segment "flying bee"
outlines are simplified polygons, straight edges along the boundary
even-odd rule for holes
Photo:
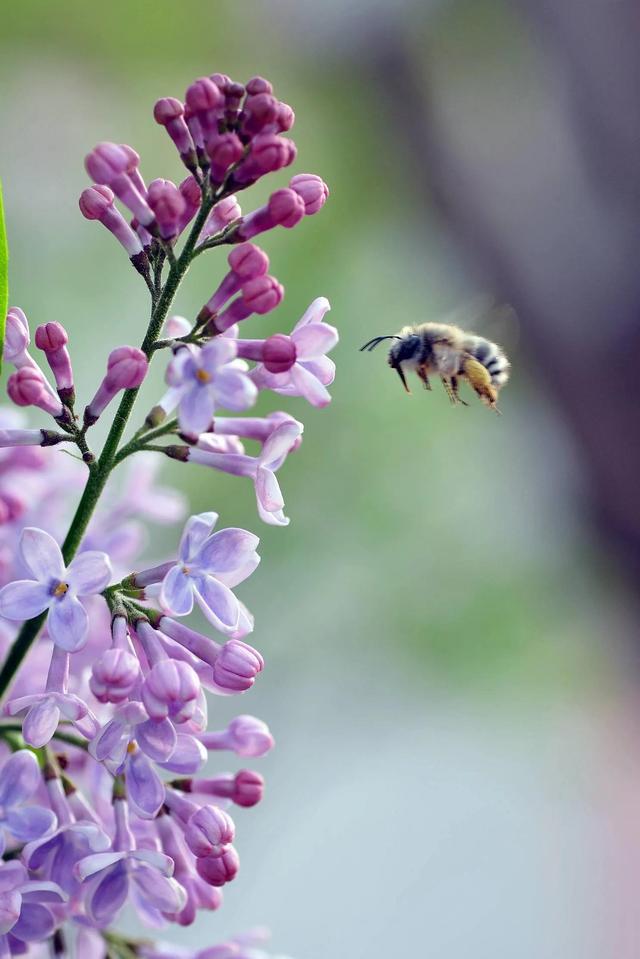
[[[414,370],[427,390],[431,389],[429,375],[438,375],[452,404],[468,405],[459,395],[460,379],[466,379],[479,397],[488,407],[498,412],[496,405],[499,390],[505,385],[509,377],[510,364],[501,347],[481,336],[466,332],[456,326],[440,323],[428,322],[420,325],[404,327],[399,334],[378,336],[364,344],[360,349],[371,352],[382,341],[387,339],[398,340],[391,347],[388,354],[388,364],[397,372],[406,391],[410,393],[405,371]]]

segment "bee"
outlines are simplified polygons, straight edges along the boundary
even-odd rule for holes
[[[468,405],[459,395],[460,380],[465,379],[488,407],[499,413],[496,406],[499,390],[508,382],[510,367],[509,361],[500,346],[479,335],[467,332],[456,326],[442,323],[429,322],[414,326],[405,326],[399,334],[378,336],[364,344],[361,348],[370,352],[384,340],[393,339],[398,341],[391,346],[388,355],[388,363],[398,374],[405,390],[410,393],[405,371],[414,370],[424,385],[425,389],[431,390],[429,374],[438,375],[452,404]]]

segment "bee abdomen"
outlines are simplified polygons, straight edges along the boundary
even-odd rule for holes
[[[478,336],[468,337],[465,346],[466,350],[479,361],[487,370],[491,377],[492,385],[500,388],[506,383],[509,377],[510,364],[505,354],[497,344]]]

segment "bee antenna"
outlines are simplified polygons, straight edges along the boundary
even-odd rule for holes
[[[360,349],[360,351],[366,350],[370,352],[381,342],[384,340],[393,338],[398,339],[402,339],[402,337],[395,335],[385,335],[383,336],[379,336],[372,339],[363,345]]]

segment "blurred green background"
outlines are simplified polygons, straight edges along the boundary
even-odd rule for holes
[[[193,511],[216,509],[225,525],[243,525],[261,535],[262,566],[240,592],[256,617],[255,642],[268,662],[251,696],[211,707],[220,725],[239,708],[268,720],[279,746],[263,765],[269,782],[264,806],[237,817],[242,870],[221,911],[178,935],[199,946],[258,923],[273,927],[275,947],[300,959],[382,959],[410,955],[456,958],[633,956],[638,942],[632,891],[639,869],[635,693],[630,639],[636,628],[616,561],[587,516],[591,479],[583,448],[518,320],[484,324],[478,331],[501,342],[513,359],[513,378],[502,397],[500,418],[477,403],[453,410],[441,390],[405,396],[383,353],[359,354],[358,347],[372,336],[457,310],[472,321],[478,303],[504,297],[443,213],[436,191],[418,191],[416,175],[430,164],[404,135],[418,116],[384,100],[388,62],[374,53],[386,31],[396,31],[417,86],[489,164],[561,94],[537,57],[539,38],[520,7],[487,2],[412,4],[160,3],[56,4],[27,0],[4,12],[0,42],[1,160],[11,253],[10,300],[22,306],[33,324],[60,319],[70,331],[79,395],[89,397],[111,347],[142,339],[147,313],[146,289],[106,230],[80,217],[76,199],[86,184],[82,157],[100,139],[131,143],[141,154],[143,176],[184,176],[171,144],[150,113],[157,96],[181,95],[192,78],[217,70],[242,80],[261,73],[296,111],[297,172],[316,171],[331,185],[331,199],[320,215],[260,239],[287,294],[278,311],[251,324],[249,336],[290,329],[314,296],[327,295],[340,336],[332,406],[317,412],[301,401],[261,401],[264,409],[284,407],[306,423],[304,444],[281,472],[289,529],[261,526],[249,483],[168,462],[162,477],[188,491]],[[175,303],[175,312],[192,318],[225,272],[222,254],[198,259]],[[160,361],[139,405],[141,416],[162,389]],[[248,210],[291,175],[286,172],[241,200]],[[178,531],[170,529],[152,544],[155,555],[171,548]]]

